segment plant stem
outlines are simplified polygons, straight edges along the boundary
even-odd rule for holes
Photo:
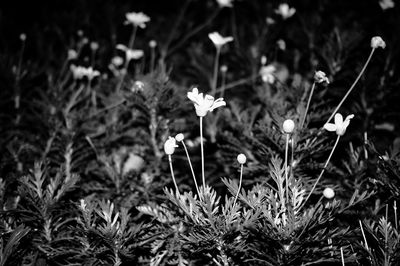
[[[203,138],[203,117],[200,116],[200,138],[201,154],[202,171],[202,176],[203,188],[205,188],[205,182],[204,165],[204,155]]]
[[[178,193],[179,193],[179,191],[175,178],[172,164],[172,160],[171,155],[168,155],[169,164],[170,168],[171,174],[175,188]]]
[[[219,60],[221,49],[221,47],[217,47],[216,50],[216,55],[214,65],[213,79],[212,82],[211,95],[215,97],[216,89],[217,89],[218,75],[218,70]]]
[[[395,222],[395,227],[397,231],[398,228],[398,224],[397,209],[397,201],[394,201],[394,207],[393,205],[394,210]]]
[[[330,160],[337,145],[339,141],[340,137],[340,135],[338,135],[335,143],[327,160],[322,170],[310,192],[300,208],[299,207],[299,211],[305,205],[307,201],[310,197],[314,191],[319,181],[324,173],[326,168],[329,163]]]
[[[288,189],[289,191],[288,180],[288,154],[289,138],[290,138],[289,134],[286,134],[285,154],[285,179],[286,191],[286,195],[287,203],[291,202],[290,201],[289,198]]]
[[[306,107],[306,108],[303,119],[302,120],[300,125],[300,129],[302,129],[304,125],[306,118],[307,114],[311,101],[313,94],[316,84],[316,82],[314,82],[311,88],[311,90],[308,100]]]
[[[367,241],[363,228],[361,220],[359,220],[359,223],[362,235],[365,243],[365,247],[367,250],[368,251],[369,251],[369,247]]]
[[[151,51],[150,66],[150,72],[153,72],[155,63],[155,48],[153,47],[151,47]]]
[[[236,202],[240,192],[241,188],[243,173],[243,164],[241,164],[240,174],[239,183],[238,191],[237,192],[234,200],[233,207],[235,206]]]
[[[128,47],[130,49],[134,48],[133,47],[136,36],[137,30],[137,26],[135,25],[133,25],[133,27],[129,42]]]
[[[186,153],[191,171],[192,175],[196,188],[197,192],[200,198],[200,193],[197,182],[194,171],[192,165],[190,157],[186,146],[183,140],[182,142],[183,146]]]
[[[342,266],[345,266],[344,256],[343,251],[343,247],[340,248],[341,254]]]
[[[221,86],[220,97],[223,98],[224,96],[225,91],[226,79],[226,71],[223,71],[221,77],[222,81],[221,82]]]
[[[358,82],[364,72],[365,72],[366,68],[370,61],[375,50],[373,47],[368,58],[361,71],[354,82],[353,83],[350,88],[345,95],[334,111],[329,118],[325,124],[330,122],[330,121],[339,109],[348,96],[354,88],[355,86]]]

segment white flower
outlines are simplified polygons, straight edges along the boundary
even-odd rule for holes
[[[181,133],[177,134],[175,137],[176,141],[180,142],[184,140],[184,135]]]
[[[381,0],[379,3],[380,7],[384,10],[392,8],[394,8],[395,4],[393,1],[394,0]]]
[[[123,58],[119,56],[114,56],[111,61],[112,64],[117,67],[121,66],[123,63]]]
[[[77,58],[78,57],[78,53],[73,49],[69,49],[68,52],[68,54],[67,59],[69,60],[73,60]]]
[[[329,84],[329,80],[326,76],[326,74],[322,71],[316,71],[314,75],[314,80],[316,83],[320,83],[327,82],[325,83]]]
[[[27,37],[25,33],[21,33],[19,37],[20,37],[20,40],[24,42],[25,41]]]
[[[94,51],[98,50],[99,48],[99,44],[96,42],[91,42],[90,45],[91,50]]]
[[[150,21],[150,17],[141,12],[138,13],[134,12],[130,12],[125,15],[127,20],[126,20],[125,24],[130,24],[144,28],[146,27],[146,23]]]
[[[324,189],[323,193],[324,197],[328,199],[332,199],[335,195],[335,193],[333,189],[328,187]]]
[[[295,127],[295,124],[293,120],[289,119],[288,119],[284,121],[283,125],[283,129],[285,133],[290,134],[292,133]]]
[[[195,107],[196,113],[199,117],[204,117],[207,113],[208,111],[212,112],[215,109],[219,107],[227,105],[226,104],[222,97],[215,100],[213,96],[207,94],[207,95],[203,96],[203,93],[199,93],[197,88],[193,88],[193,90],[192,91],[187,93],[187,97],[193,102]]]
[[[259,72],[263,81],[263,82],[267,83],[272,84],[275,82],[275,76],[274,74],[276,70],[276,68],[274,65],[270,64],[271,65],[262,66]]]
[[[138,171],[143,168],[144,164],[144,162],[143,158],[133,153],[130,153],[128,158],[124,163],[122,170],[122,174],[124,175],[128,173],[133,170]]]
[[[90,80],[100,75],[100,72],[96,70],[95,70],[91,67],[86,68],[81,66],[79,66],[71,65],[70,69],[73,75],[73,78],[76,80],[84,78],[82,77],[86,77]]]
[[[178,147],[178,144],[177,146],[175,138],[173,138],[169,136],[167,140],[164,144],[164,150],[167,155],[172,155],[174,152],[176,147]]]
[[[150,42],[149,40],[149,47],[151,48],[155,48],[157,46],[157,42],[155,40],[151,40]]]
[[[245,155],[244,154],[240,154],[237,156],[237,160],[239,164],[244,164],[246,163],[246,159],[247,159]]]
[[[386,44],[380,36],[376,36],[371,39],[371,47],[375,49],[381,47],[383,50],[386,46]]]
[[[233,3],[232,5],[233,0],[217,0],[218,5],[222,8],[225,7],[233,7]]]
[[[145,55],[144,54],[143,50],[130,49],[126,46],[122,44],[119,44],[115,47],[118,49],[125,51],[126,57],[126,59],[128,62],[132,60],[136,60],[141,58]]]
[[[218,32],[213,32],[208,34],[209,37],[216,47],[216,48],[220,48],[227,43],[233,41],[233,37],[230,36],[226,37],[221,36]]]
[[[324,126],[325,129],[332,132],[335,131],[336,131],[337,135],[342,136],[345,132],[350,122],[350,118],[351,119],[355,116],[352,114],[347,116],[345,120],[343,122],[343,117],[341,114],[337,113],[336,113],[334,118],[335,122],[334,124],[332,123],[326,123]]]
[[[291,17],[295,14],[296,10],[295,8],[290,8],[288,4],[287,3],[283,3],[279,5],[278,9],[275,10],[275,13],[281,16],[285,20]]]
[[[286,50],[286,42],[284,40],[280,39],[277,41],[277,45],[280,50]]]

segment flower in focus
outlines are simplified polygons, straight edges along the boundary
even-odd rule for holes
[[[164,144],[164,150],[167,155],[172,155],[174,152],[176,147],[178,147],[178,144],[177,146],[175,138],[173,138],[169,136],[167,140]]]
[[[350,122],[350,119],[354,118],[354,115],[352,114],[347,116],[345,120],[343,122],[343,117],[341,114],[337,113],[336,112],[334,119],[335,123],[326,123],[324,126],[325,129],[332,132],[335,131],[336,131],[337,135],[341,136],[344,135],[345,132]]]
[[[266,83],[273,84],[275,81],[275,76],[274,74],[276,70],[276,68],[274,65],[270,64],[271,65],[262,66],[259,72],[264,83]]]
[[[333,189],[328,187],[326,188],[325,188],[323,192],[323,196],[328,199],[332,199],[335,195],[335,193]]]
[[[380,7],[384,10],[392,8],[394,8],[395,4],[393,1],[394,0],[383,0],[379,1],[379,3]]]
[[[83,77],[87,77],[89,81],[96,77],[100,75],[100,72],[96,70],[95,70],[91,67],[86,68],[81,66],[79,66],[71,65],[70,69],[73,75],[73,78],[76,80],[82,79]]]
[[[230,36],[226,37],[221,36],[218,32],[213,32],[208,34],[209,37],[216,47],[217,49],[220,48],[227,43],[233,41],[233,37]]]
[[[245,164],[247,159],[245,155],[244,154],[240,154],[237,156],[237,160],[239,164]]]
[[[281,16],[285,20],[291,17],[295,14],[296,10],[295,8],[291,8],[287,3],[283,3],[279,5],[278,9],[275,10],[275,13]]]
[[[180,142],[184,140],[184,135],[181,133],[177,134],[175,137],[176,141]]]
[[[146,23],[150,21],[150,17],[141,12],[137,13],[135,12],[131,12],[124,15],[126,16],[126,20],[125,24],[131,24],[135,26],[139,26],[141,28],[145,28],[146,26],[145,22]]]
[[[232,5],[233,0],[217,0],[218,5],[222,8],[225,7],[233,7],[233,3]]]
[[[329,80],[326,75],[323,71],[316,71],[314,75],[314,80],[316,83],[320,83],[327,82],[325,83],[329,84]]]
[[[295,129],[295,124],[293,120],[289,119],[288,119],[284,121],[283,125],[283,129],[286,134],[290,134],[293,133],[294,127]]]
[[[386,44],[380,36],[376,36],[371,39],[371,47],[375,49],[381,47],[383,50],[386,46]]]
[[[197,88],[193,88],[193,90],[192,91],[187,93],[187,97],[194,103],[197,116],[202,117],[206,115],[208,111],[212,112],[215,109],[219,107],[227,105],[226,104],[226,102],[222,99],[224,98],[219,98],[215,100],[213,96],[207,94],[203,97],[203,93],[199,93]]]
[[[126,55],[126,59],[128,62],[132,60],[136,60],[141,58],[145,55],[144,54],[143,50],[131,49],[126,46],[122,44],[119,44],[115,47],[118,49],[124,51]]]

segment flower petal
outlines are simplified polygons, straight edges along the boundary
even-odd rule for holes
[[[335,124],[330,123],[326,123],[324,126],[324,130],[325,128],[326,130],[331,132],[336,131],[337,127],[337,125]]]
[[[335,124],[335,125],[339,126],[343,124],[343,117],[340,113],[336,113],[334,118]]]

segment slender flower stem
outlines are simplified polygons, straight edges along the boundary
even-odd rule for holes
[[[314,191],[319,181],[324,173],[326,168],[329,163],[330,160],[337,145],[339,141],[340,137],[340,135],[338,135],[335,143],[327,160],[323,168],[314,185],[311,190],[306,199],[303,203],[299,210],[304,206]]]
[[[197,192],[200,198],[200,193],[197,182],[194,171],[192,165],[190,157],[186,146],[183,140],[182,143],[182,144],[185,150],[187,158],[188,158],[189,165],[191,170],[192,175],[196,188]]]
[[[137,26],[135,25],[133,25],[132,33],[130,37],[128,48],[131,49],[133,48],[134,43],[136,36],[137,30]]]
[[[202,170],[202,176],[203,188],[205,188],[205,182],[204,165],[204,155],[203,138],[203,117],[200,116],[200,138],[201,154]]]
[[[237,192],[234,200],[233,207],[235,206],[236,202],[240,192],[241,188],[242,181],[243,175],[243,164],[241,164],[240,174],[239,183],[238,191]]]
[[[223,71],[221,77],[222,81],[221,82],[221,86],[220,97],[223,98],[224,96],[225,91],[226,79],[226,71]]]
[[[290,138],[289,134],[286,134],[285,154],[285,176],[286,194],[286,198],[288,203],[290,202],[289,198],[289,194],[288,192],[289,188],[288,183],[288,154],[289,138]]]
[[[176,182],[175,178],[172,164],[172,160],[171,155],[168,155],[169,164],[170,168],[171,174],[175,188],[178,193],[179,193],[179,189]]]
[[[155,63],[155,48],[153,47],[151,47],[151,51],[150,66],[150,72],[153,72]]]
[[[216,55],[214,64],[214,68],[212,84],[211,93],[212,96],[215,96],[216,90],[217,89],[218,75],[219,57],[220,57],[221,47],[216,47]]]
[[[358,82],[362,75],[365,71],[372,57],[375,50],[375,48],[372,48],[371,52],[368,58],[361,71],[354,82],[353,83],[350,88],[345,95],[334,111],[329,118],[325,124],[330,122],[330,121],[334,116],[341,106],[353,89]]]
[[[342,266],[345,266],[344,256],[343,251],[343,247],[340,248],[341,254]]]
[[[394,207],[393,205],[394,210],[395,222],[395,227],[397,231],[398,228],[398,224],[397,209],[397,201],[394,201]]]
[[[367,241],[363,228],[361,220],[359,220],[359,223],[361,231],[365,244],[365,248],[369,251],[369,247]]]
[[[311,101],[313,94],[316,84],[316,82],[314,82],[311,88],[311,90],[308,100],[306,107],[306,108],[303,119],[302,120],[300,126],[300,128],[303,128],[306,118],[307,114]]]

